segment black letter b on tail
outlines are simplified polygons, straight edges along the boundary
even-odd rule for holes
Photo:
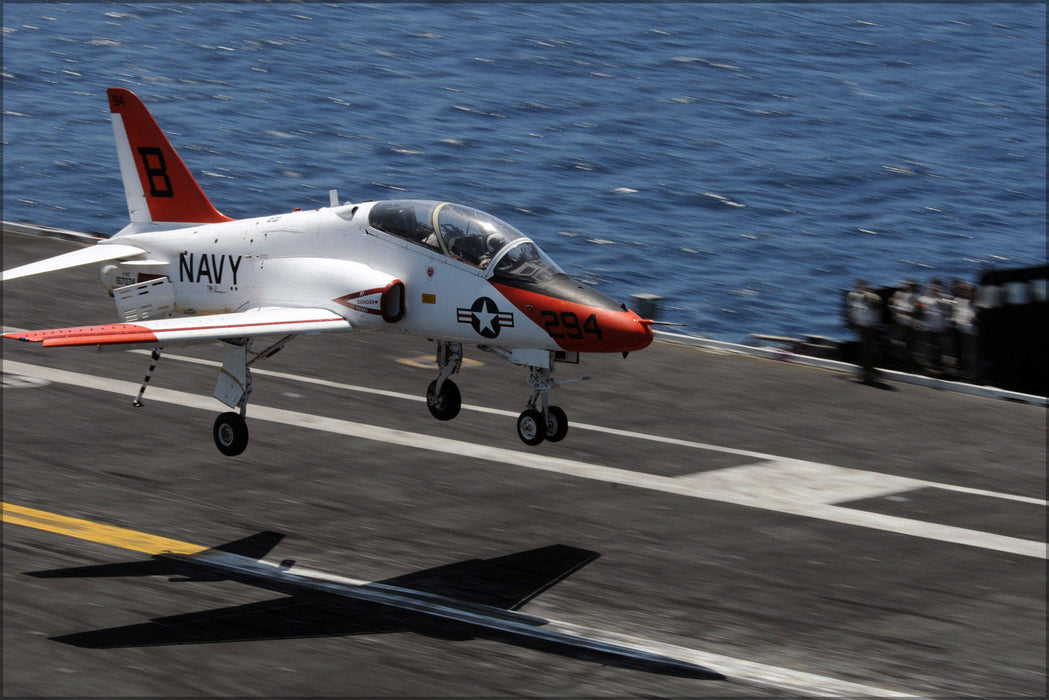
[[[141,157],[146,175],[149,183],[150,195],[154,197],[165,197],[169,198],[174,196],[170,178],[168,177],[162,151],[155,147],[138,147],[138,151]],[[164,187],[157,187],[161,183]],[[151,165],[151,156],[154,160]]]

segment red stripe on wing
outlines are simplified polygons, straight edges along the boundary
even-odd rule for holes
[[[156,342],[157,338],[153,331],[142,326],[131,324],[107,324],[103,325],[7,333],[4,337],[30,342],[41,342],[44,347],[87,345],[122,343],[147,343]]]
[[[3,337],[30,342],[40,342],[45,347],[115,344],[154,343],[166,340],[207,339],[209,335],[201,331],[237,330],[236,336],[251,336],[251,330],[267,327],[281,327],[341,321],[341,318],[325,318],[263,321],[250,323],[172,326],[152,329],[146,326],[131,324],[114,324],[7,333]],[[217,333],[213,337],[227,337],[230,335]]]

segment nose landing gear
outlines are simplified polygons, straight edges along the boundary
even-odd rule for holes
[[[527,409],[518,416],[517,427],[518,435],[523,442],[531,447],[537,445],[545,440],[551,442],[558,442],[566,436],[568,429],[568,421],[565,413],[559,406],[548,406],[545,415],[534,408]]]
[[[548,406],[546,417],[546,440],[550,442],[558,442],[565,438],[568,431],[568,420],[564,411],[559,406]]]
[[[530,371],[528,382],[532,392],[525,409],[518,417],[517,430],[519,438],[527,445],[534,446],[546,441],[559,442],[567,435],[569,423],[565,411],[557,406],[548,404],[548,394],[550,390],[562,385],[589,379],[587,376],[566,380],[553,380],[553,366],[557,354],[546,350],[512,350],[495,346],[479,345],[480,349],[498,356],[514,364],[528,367]],[[461,397],[458,387],[448,378],[460,370],[463,358],[461,343],[438,341],[436,359],[440,374],[429,386],[426,393],[427,405],[432,415],[439,420],[450,420],[458,415],[461,407]]]
[[[517,422],[517,430],[520,438],[526,445],[533,446],[540,444],[545,438],[546,427],[542,414],[533,409],[527,409],[519,415]]]
[[[565,412],[558,406],[548,404],[548,390],[564,384],[589,378],[585,377],[571,380],[557,381],[552,379],[553,369],[531,366],[528,382],[533,391],[526,408],[518,417],[517,426],[518,435],[523,442],[530,446],[538,445],[544,440],[551,442],[559,442],[566,436],[568,429],[568,421]]]

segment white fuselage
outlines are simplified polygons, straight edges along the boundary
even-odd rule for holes
[[[450,341],[553,350],[560,348],[550,334],[519,311],[488,280],[490,273],[483,269],[368,226],[369,203],[137,233],[130,227],[110,239],[113,243],[126,243],[145,249],[146,256],[101,266],[102,281],[110,290],[165,275],[173,285],[175,313],[187,315],[226,313],[266,306],[325,308],[344,317],[358,330],[384,329]],[[393,320],[378,313],[379,291],[396,280],[404,283],[403,316]],[[495,321],[496,337],[481,334],[478,329],[493,328],[490,304],[477,311],[470,310],[482,297],[492,300],[502,322]]]

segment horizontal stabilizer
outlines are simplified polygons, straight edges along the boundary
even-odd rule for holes
[[[2,273],[2,282],[22,277],[112,260],[136,257],[146,252],[135,246],[120,244],[98,244],[93,246],[77,250],[7,270]]]
[[[123,323],[7,333],[3,337],[29,342],[39,342],[46,347],[126,344],[152,344],[197,342],[217,339],[352,330],[352,325],[339,315],[324,309],[273,307],[265,307],[232,313],[149,320],[133,323]]]

